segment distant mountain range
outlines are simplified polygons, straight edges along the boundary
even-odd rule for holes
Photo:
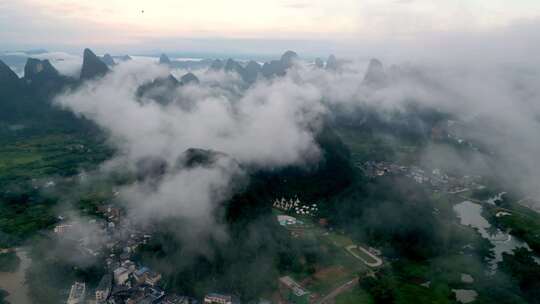
[[[6,132],[14,125],[18,126],[16,129],[38,131],[45,131],[51,129],[60,129],[66,131],[92,128],[92,124],[88,121],[77,117],[69,111],[63,110],[51,104],[51,99],[62,91],[75,88],[86,80],[101,77],[110,70],[91,50],[85,49],[81,73],[79,79],[62,75],[47,59],[28,58],[24,67],[24,74],[21,79],[7,64],[0,60],[0,133]]]
[[[109,54],[99,57],[89,49],[84,49],[82,67],[79,77],[70,77],[62,75],[47,59],[26,58],[24,69],[24,75],[20,78],[0,57],[0,130],[4,130],[15,123],[28,127],[46,124],[49,127],[78,128],[79,119],[69,112],[60,109],[51,105],[51,98],[67,89],[74,89],[85,81],[100,78],[107,74],[118,62],[132,60],[128,55],[114,57]],[[279,60],[272,60],[261,65],[255,61],[241,62],[230,58],[225,61],[221,60],[179,61],[173,60],[163,53],[159,60],[159,64],[174,68],[191,70],[196,69],[206,69],[212,71],[221,71],[225,73],[237,73],[248,87],[261,78],[270,79],[285,76],[290,68],[299,60],[299,56],[293,51],[286,51]],[[177,79],[171,74],[167,77],[155,79],[139,87],[137,91],[137,96],[154,100],[163,104],[171,103],[173,94],[166,94],[179,87],[189,85],[197,85],[201,82],[194,73],[188,73]],[[372,59],[362,83],[369,86],[377,87],[384,86],[387,81],[387,76],[380,60]],[[315,60],[314,68],[335,72],[341,71],[346,63],[331,55],[325,63],[320,59]]]

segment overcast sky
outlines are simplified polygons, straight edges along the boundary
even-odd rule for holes
[[[456,36],[471,35],[468,39],[474,40],[475,35],[515,32],[536,27],[540,12],[540,1],[536,0],[255,0],[72,0],[0,0],[0,38],[2,49],[32,48],[41,47],[59,50],[78,49],[82,46],[119,51],[186,51],[224,52],[269,53],[286,48],[299,48],[306,53],[313,54],[347,50],[353,52],[382,44],[386,46],[396,42],[402,44],[413,43],[439,35],[449,39]]]

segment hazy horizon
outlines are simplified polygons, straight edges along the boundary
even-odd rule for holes
[[[42,48],[52,51],[80,52],[87,46],[98,53],[152,55],[163,53],[183,55],[203,54],[203,57],[236,56],[266,59],[278,56],[285,50],[292,49],[307,58],[327,56],[333,54],[354,58],[380,57],[407,60],[429,57],[466,54],[466,56],[482,53],[500,61],[529,54],[534,50],[539,50],[539,43],[532,40],[540,23],[540,2],[531,0],[506,1],[500,0],[442,1],[413,0],[351,1],[261,1],[253,2],[241,0],[215,3],[205,0],[195,2],[160,0],[151,2],[139,1],[94,1],[82,4],[72,0],[52,2],[40,0],[24,0],[0,3],[0,27],[1,51],[10,51]]]

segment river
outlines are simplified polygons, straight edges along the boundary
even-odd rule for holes
[[[13,272],[0,272],[0,288],[7,291],[9,294],[6,299],[9,302],[13,304],[29,304],[31,303],[30,299],[28,295],[28,288],[25,282],[25,273],[28,267],[30,266],[31,260],[28,256],[27,252],[22,248],[16,248],[17,255],[20,259],[20,263],[17,271]]]

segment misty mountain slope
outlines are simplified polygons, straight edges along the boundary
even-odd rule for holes
[[[299,55],[292,51],[287,51],[281,56],[279,60],[273,60],[265,63],[261,66],[258,62],[251,60],[246,63],[244,62],[240,62],[231,58],[227,59],[225,62],[219,59],[214,60],[209,64],[208,69],[209,72],[223,71],[227,73],[237,73],[247,86],[255,84],[260,77],[268,79],[285,76],[288,70],[292,68],[299,59]]]
[[[2,125],[2,132],[6,132],[10,125],[21,125],[23,128],[41,125],[45,129],[49,129],[55,125],[62,124],[62,121],[69,120],[66,125],[73,123],[75,120],[73,114],[66,111],[62,111],[52,106],[50,102],[50,96],[57,94],[64,88],[73,83],[66,78],[60,76],[54,68],[46,61],[42,62],[38,60],[29,59],[26,68],[25,77],[21,79],[13,77],[13,72],[4,65],[0,67],[6,74],[12,76],[4,82],[6,85],[0,88],[0,122]]]
[[[85,49],[83,56],[83,63],[80,76],[80,80],[87,80],[94,79],[101,76],[105,75],[109,70],[106,64],[89,49]]]
[[[81,86],[78,91],[61,96],[60,102],[88,117],[92,117],[105,129],[113,130],[121,151],[124,143],[137,145],[148,142],[147,131],[155,139],[165,138],[164,142],[151,143],[149,150],[132,151],[139,153],[132,156],[136,170],[137,183],[119,186],[119,198],[131,219],[149,220],[155,227],[155,240],[140,252],[140,258],[164,274],[164,285],[172,289],[186,289],[198,294],[215,283],[214,277],[221,277],[219,288],[240,293],[242,298],[254,299],[262,292],[270,292],[279,273],[272,269],[305,268],[287,253],[287,249],[294,248],[297,256],[310,256],[311,243],[292,245],[275,220],[271,210],[272,201],[280,196],[292,197],[297,195],[307,200],[333,196],[347,187],[353,177],[348,151],[332,129],[332,125],[321,122],[316,107],[309,107],[311,100],[317,100],[318,95],[301,87],[292,86],[288,81],[279,79],[248,90],[237,100],[214,99],[214,91],[220,93],[223,89],[196,85],[191,87],[196,93],[210,91],[209,98],[204,95],[196,95],[195,106],[187,110],[172,104],[140,103],[137,99],[139,85],[125,86],[131,89],[119,100],[130,113],[116,110],[115,114],[126,118],[140,110],[149,114],[147,121],[127,119],[127,130],[111,125],[114,121],[105,120],[110,111],[92,112],[95,107],[113,106],[107,100],[118,98],[107,89],[108,84],[117,85],[113,70],[102,82],[88,83],[90,87]],[[278,151],[273,141],[259,143],[262,148],[254,147],[252,141],[266,133],[280,143]],[[157,85],[162,91],[176,97],[177,81]],[[201,133],[195,138],[186,137],[185,130],[200,128]],[[287,134],[275,133],[275,121],[281,121]],[[298,115],[312,112],[313,120],[296,120]],[[199,112],[210,109],[211,119],[198,118]],[[269,276],[256,275],[262,266]],[[154,122],[165,122],[166,129],[158,123],[154,134]],[[148,75],[149,83],[161,78]],[[223,115],[215,111],[225,104]],[[296,98],[281,95],[291,91]],[[117,161],[121,161],[125,154],[119,152]],[[179,266],[175,268],[166,267],[172,263]],[[266,89],[266,86],[276,86],[274,90]],[[199,287],[192,286],[195,281],[200,282]],[[117,92],[126,87],[115,87]],[[252,148],[257,148],[259,152],[253,153]],[[210,141],[200,141],[209,136]],[[219,123],[215,130],[212,123]],[[173,151],[168,158],[166,151]],[[177,192],[180,188],[190,190]]]
[[[110,67],[116,65],[116,63],[111,55],[107,53],[101,58],[104,63],[108,66]]]
[[[18,117],[22,117],[27,99],[23,93],[24,83],[4,62],[0,61],[0,113],[2,122],[7,122]]]
[[[83,62],[84,75],[83,79],[79,80],[62,75],[58,71],[49,61],[32,58],[27,59],[24,69],[24,75],[20,80],[6,64],[0,62],[0,69],[4,86],[0,86],[0,106],[2,110],[0,116],[1,131],[8,136],[17,136],[17,133],[24,134],[43,133],[52,131],[67,132],[96,132],[95,124],[81,117],[76,117],[73,113],[53,104],[53,99],[58,95],[67,91],[76,89],[84,83],[85,78],[94,78],[102,76],[107,70],[103,69],[104,63],[96,61],[97,57],[89,50],[86,50]],[[15,132],[8,132],[14,126],[21,131]]]
[[[98,129],[94,123],[71,112],[54,105],[53,98],[60,93],[77,88],[81,83],[74,79],[61,75],[48,60],[27,59],[24,78],[14,77],[13,72],[0,62],[0,72],[2,79],[0,87],[0,200],[2,206],[1,228],[2,234],[1,242],[17,243],[34,234],[37,230],[47,228],[56,221],[51,214],[58,200],[41,191],[45,183],[55,184],[56,179],[71,179],[83,170],[94,170],[114,152],[105,143],[102,130]],[[3,232],[8,233],[5,240]]]
[[[178,100],[176,90],[183,86],[192,85],[198,85],[200,82],[199,78],[193,73],[190,72],[185,74],[178,81],[171,73],[166,77],[159,77],[151,81],[144,83],[137,88],[136,95],[141,101],[148,100],[152,100],[162,105],[167,105]]]
[[[150,82],[143,84],[137,88],[136,96],[140,98],[146,98],[158,101],[158,103],[165,104],[171,103],[174,92],[181,84],[173,75],[169,74],[169,76],[165,77],[157,78]]]
[[[0,78],[1,82],[0,83],[1,87],[0,88],[3,90],[15,90],[20,85],[19,82],[19,78],[16,73],[11,70],[8,65],[7,65],[2,61],[0,61]]]
[[[164,274],[166,286],[173,289],[188,290],[195,294],[201,294],[207,286],[237,293],[245,300],[256,299],[259,294],[271,291],[281,269],[308,267],[294,263],[296,256],[309,256],[311,243],[293,242],[283,234],[282,230],[273,217],[271,205],[274,199],[281,196],[289,197],[300,194],[303,199],[329,197],[342,190],[348,185],[350,176],[350,165],[347,151],[329,127],[318,137],[325,159],[313,168],[287,168],[267,172],[258,170],[253,171],[246,185],[215,211],[226,215],[221,224],[227,235],[227,239],[211,238],[204,241],[198,240],[202,247],[194,250],[191,238],[179,237],[176,231],[196,229],[188,224],[172,220],[160,223],[157,238],[141,251],[141,259]],[[183,163],[189,168],[211,165],[219,157],[224,157],[221,153],[190,148],[185,154]],[[166,266],[172,263],[178,266],[173,269]],[[258,275],[262,269],[266,272],[265,276]],[[200,254],[201,250],[212,254]],[[193,282],[198,282],[197,287],[193,287]],[[215,277],[219,278],[216,285]]]
[[[321,161],[315,164],[303,166],[291,166],[270,170],[254,170],[250,176],[248,188],[244,192],[234,196],[232,200],[226,204],[227,219],[233,224],[247,222],[259,216],[270,212],[272,203],[275,199],[300,197],[304,202],[317,201],[323,202],[348,188],[354,178],[354,174],[348,150],[337,136],[330,126],[326,126],[317,137],[317,142],[321,148],[322,154]]]
[[[57,94],[68,88],[72,87],[77,83],[74,79],[61,75],[52,65],[48,60],[41,60],[29,58],[25,66],[23,80],[25,83],[37,98],[41,98],[46,100],[50,100]]]
[[[200,81],[199,80],[193,73],[189,72],[190,73],[187,73],[180,78],[180,82],[182,85],[195,84],[193,85],[199,84]]]

